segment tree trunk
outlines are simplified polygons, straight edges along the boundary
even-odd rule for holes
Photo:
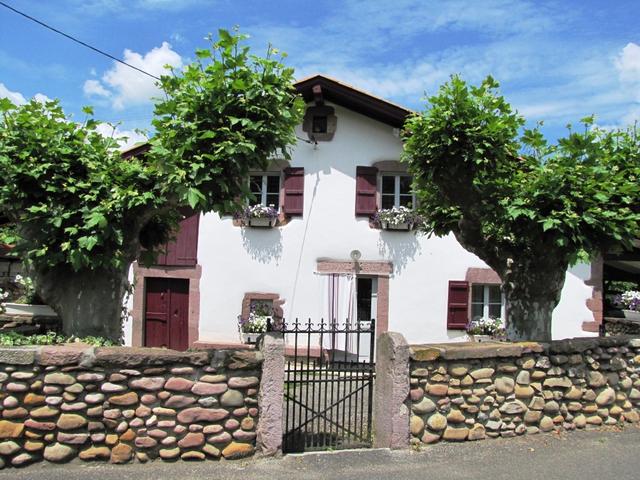
[[[129,266],[118,269],[85,270],[77,272],[66,266],[55,267],[44,271],[34,271],[30,272],[37,287],[37,292],[44,301],[53,308],[62,320],[62,327],[64,335],[73,335],[78,337],[99,336],[121,343],[123,334],[122,330],[123,302],[129,284],[127,279]]]
[[[549,270],[542,265],[535,269],[528,269],[514,273],[507,273],[503,287],[505,293],[507,314],[506,327],[508,340],[521,341],[525,340],[549,342],[552,338],[552,314],[559,301],[566,274],[566,268]]]

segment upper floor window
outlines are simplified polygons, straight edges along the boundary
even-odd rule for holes
[[[323,134],[327,133],[327,116],[314,115],[312,122],[312,134],[319,134],[317,133]]]
[[[255,203],[266,206],[270,206],[278,210],[280,205],[280,174],[276,173],[266,173],[264,174],[256,174],[250,176],[250,188],[251,192],[255,197]]]
[[[390,209],[394,207],[404,207],[411,208],[415,205],[414,196],[411,189],[411,176],[404,174],[382,174],[380,191],[381,197],[381,209]]]
[[[473,284],[471,287],[471,319],[475,320],[479,318],[503,318],[503,301],[501,289],[499,285],[491,285]]]

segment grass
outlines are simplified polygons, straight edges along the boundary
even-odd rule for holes
[[[94,346],[113,346],[117,345],[113,341],[99,337],[90,336],[82,338],[75,337],[73,336],[69,337],[51,332],[45,334],[33,335],[25,335],[13,332],[0,333],[0,346],[23,346],[46,345],[58,345],[68,343],[83,343]]]

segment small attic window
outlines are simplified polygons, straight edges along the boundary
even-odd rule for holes
[[[303,122],[303,131],[307,133],[308,138],[313,141],[318,142],[331,141],[336,131],[337,123],[337,119],[334,107],[323,105],[312,105],[307,107]]]
[[[327,116],[323,115],[322,116],[318,115],[314,115],[312,123],[312,131],[314,134],[321,133],[327,133]]]

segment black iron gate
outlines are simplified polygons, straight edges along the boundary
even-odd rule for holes
[[[296,321],[292,324],[282,323],[271,328],[284,334],[286,361],[285,372],[284,427],[283,449],[285,453],[319,450],[370,447],[372,440],[372,416],[373,388],[375,376],[374,350],[375,346],[375,326],[373,321],[339,324],[335,322],[314,324],[310,321],[304,324]]]

